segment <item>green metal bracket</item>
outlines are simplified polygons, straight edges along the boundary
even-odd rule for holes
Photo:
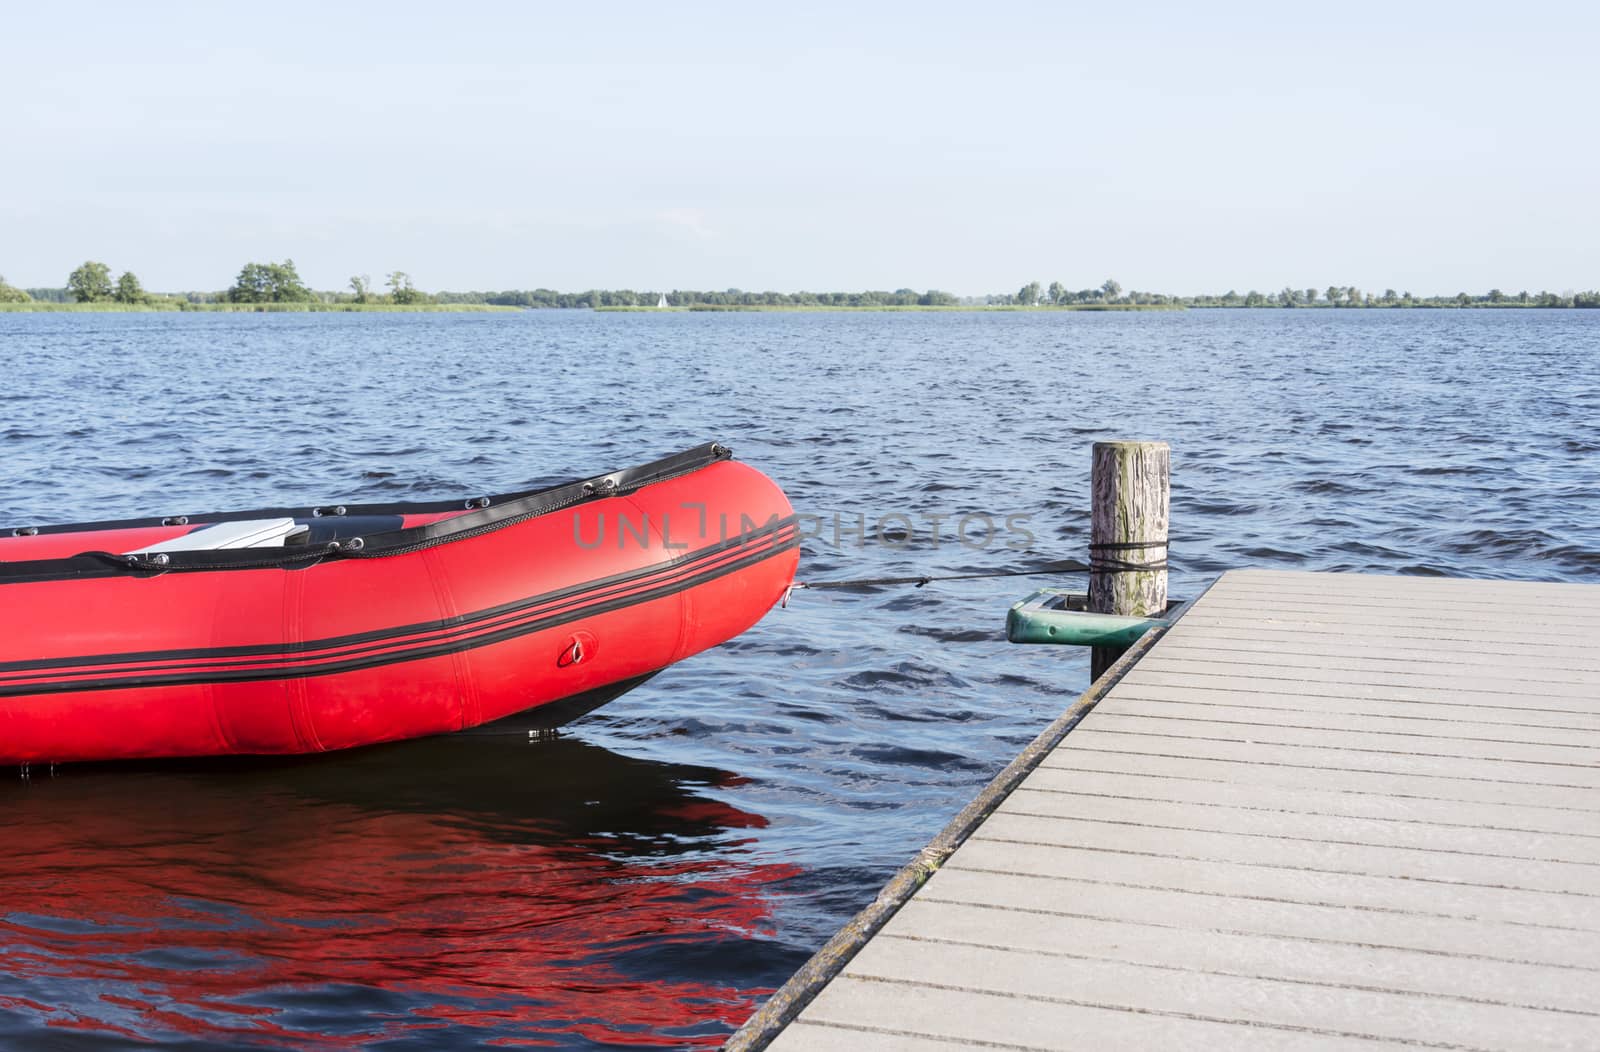
[[[1007,614],[1007,639],[1014,644],[1052,644],[1123,648],[1130,646],[1152,628],[1165,627],[1172,622],[1166,618],[1143,618],[1088,612],[1087,595],[1060,589],[1041,589],[1012,605]],[[1173,614],[1182,603],[1168,603],[1167,614]]]

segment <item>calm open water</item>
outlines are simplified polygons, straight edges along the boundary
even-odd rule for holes
[[[1084,552],[1090,442],[1111,437],[1164,438],[1173,444],[1173,593],[1181,598],[1235,565],[1600,582],[1600,311],[1226,311],[1173,314],[594,314],[574,311],[499,315],[0,315],[0,526],[248,506],[470,495],[595,474],[717,437],[784,485],[799,510],[817,516],[800,579],[988,571]],[[1087,683],[1086,655],[1070,648],[1010,647],[1001,638],[1005,608],[1036,582],[1004,579],[853,592],[803,592],[743,637],[674,668],[543,743],[515,727],[296,761],[171,763],[0,780],[0,1046],[22,1048],[220,1047],[375,1048],[716,1046]]]

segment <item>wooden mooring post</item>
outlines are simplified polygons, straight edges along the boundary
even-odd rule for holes
[[[1170,494],[1170,449],[1167,442],[1112,441],[1094,443],[1092,454],[1092,514],[1090,544],[1089,608],[1092,612],[1141,617],[1161,617],[1167,609],[1167,565]],[[1094,647],[1091,660],[1091,676],[1097,679],[1124,652],[1120,648]]]

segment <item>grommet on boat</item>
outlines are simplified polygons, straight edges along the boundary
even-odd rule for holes
[[[570,636],[557,656],[556,664],[558,668],[568,669],[593,658],[598,648],[598,642],[594,635],[587,631],[580,631]]]
[[[12,537],[29,537],[38,535],[39,531],[38,527],[29,527],[25,528],[16,528],[11,531]]]
[[[190,522],[187,515],[179,515],[162,519],[162,526],[186,525]]]

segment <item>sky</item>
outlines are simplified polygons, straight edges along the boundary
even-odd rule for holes
[[[0,6],[0,274],[16,286],[58,287],[79,262],[98,259],[160,291],[225,289],[245,262],[291,259],[314,288],[345,289],[350,276],[406,270],[421,289],[942,289],[964,295],[1014,290],[1030,280],[1181,293],[1337,285],[1431,293],[1600,288],[1600,3],[1093,4],[560,4],[100,4]]]

